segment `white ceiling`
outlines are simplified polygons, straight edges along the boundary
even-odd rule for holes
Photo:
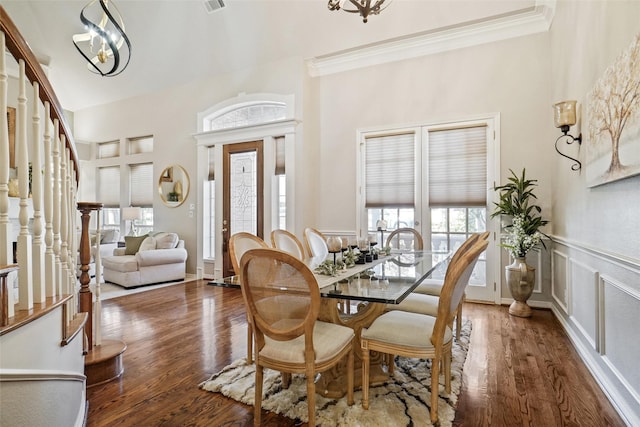
[[[85,31],[79,19],[80,10],[90,0],[0,0],[2,5],[20,30],[40,61],[48,67],[49,77],[64,108],[73,111],[154,91],[197,79],[240,70],[271,61],[296,56],[305,59],[322,57],[346,50],[418,33],[422,33],[473,22],[479,22],[531,7],[540,1],[528,0],[391,0],[387,9],[364,24],[359,16],[341,11],[329,12],[326,0],[225,0],[226,8],[208,13],[202,0],[115,0],[124,20],[132,46],[132,61],[123,73],[114,77],[101,77],[90,72],[71,40],[72,35]]]

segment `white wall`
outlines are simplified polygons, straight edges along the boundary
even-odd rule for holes
[[[303,62],[299,57],[263,65],[262,67],[228,75],[217,76],[178,87],[170,88],[153,94],[95,107],[75,112],[75,138],[80,141],[100,142],[123,138],[150,135],[154,135],[154,173],[157,179],[162,169],[171,164],[180,164],[189,172],[191,179],[191,191],[183,204],[175,208],[165,207],[158,194],[154,192],[154,229],[164,231],[175,231],[184,239],[188,251],[187,272],[196,273],[197,235],[197,216],[189,217],[189,204],[200,204],[201,195],[197,194],[195,180],[196,172],[196,158],[195,139],[191,136],[197,132],[196,114],[222,101],[237,96],[240,92],[294,94],[302,100],[302,80]]]
[[[412,124],[424,124],[463,119],[473,116],[501,113],[501,182],[507,178],[510,168],[517,172],[526,167],[528,177],[540,180],[537,192],[545,217],[551,218],[551,194],[553,183],[547,167],[555,153],[550,143],[554,134],[550,103],[550,64],[544,58],[548,57],[548,34],[540,34],[414,59],[322,77],[319,90],[321,122],[319,181],[317,203],[317,228],[324,230],[339,230],[356,231],[356,178],[355,169],[358,146],[356,131],[374,127],[394,127]],[[509,296],[509,289],[503,284],[502,296]],[[543,294],[534,294],[533,299],[549,299]]]
[[[587,94],[618,55],[630,45],[633,38],[640,30],[640,1],[625,1],[559,2],[555,20],[551,30],[551,55],[553,67],[552,100],[576,99],[581,103],[585,103]],[[555,155],[554,160],[555,183],[554,200],[554,234],[610,252],[640,260],[640,216],[635,213],[640,205],[639,176],[594,188],[587,188],[585,171],[577,173],[570,170],[570,161]],[[584,163],[588,140],[580,148],[579,159]],[[586,132],[586,124],[582,126],[583,137]]]
[[[553,309],[586,363],[629,425],[640,425],[640,369],[638,362],[640,335],[637,328],[640,309],[640,217],[637,210],[640,205],[640,180],[638,176],[592,188],[586,187],[585,155],[589,142],[586,134],[587,124],[583,116],[582,132],[585,139],[578,153],[577,146],[570,149],[584,163],[581,173],[570,171],[571,162],[557,155],[552,161],[554,182],[552,223],[555,242],[552,257],[552,287]],[[588,93],[620,53],[628,48],[640,28],[640,1],[596,1],[586,2],[560,1],[558,5],[554,22],[551,29],[552,101],[574,99],[586,104]]]

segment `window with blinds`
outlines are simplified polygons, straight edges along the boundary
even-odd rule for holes
[[[100,159],[119,157],[120,153],[120,141],[111,141],[97,144],[97,158]]]
[[[104,167],[98,168],[98,201],[102,203],[105,208],[119,208],[120,204],[120,166],[112,166],[110,167]]]
[[[142,137],[132,138],[128,139],[128,154],[132,155],[136,154],[147,153],[152,153],[154,146],[154,140],[152,136]]]
[[[134,164],[130,165],[130,202],[132,206],[145,207],[151,207],[153,204],[153,163],[142,163],[140,164]]]
[[[487,148],[486,125],[442,130],[428,130],[428,175],[429,203],[430,207],[443,206],[485,206],[487,190]]]
[[[365,137],[364,151],[365,208],[400,207],[415,207],[415,132],[379,136]]]

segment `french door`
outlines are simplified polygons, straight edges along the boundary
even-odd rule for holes
[[[234,234],[240,232],[248,232],[263,238],[263,168],[263,141],[248,142],[223,145],[223,218],[222,237],[223,273],[225,277],[235,274],[233,270],[229,252],[229,238]]]

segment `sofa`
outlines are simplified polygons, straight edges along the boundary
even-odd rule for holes
[[[108,256],[112,256],[115,250],[118,246],[118,242],[120,235],[119,230],[112,229],[114,230],[103,230],[100,234],[101,237],[99,245],[97,242],[97,233],[94,229],[89,231],[90,245],[90,259],[88,272],[90,277],[95,277],[95,256],[99,250],[101,260]],[[80,231],[78,233],[78,244],[77,267],[77,277],[80,277],[81,273],[81,263],[79,251]]]
[[[131,288],[153,284],[175,281],[184,280],[186,276],[186,261],[188,255],[184,243],[176,233],[166,232],[156,232],[141,236],[125,236],[125,247],[115,249],[113,256],[109,256],[102,259],[104,281],[127,288]]]

